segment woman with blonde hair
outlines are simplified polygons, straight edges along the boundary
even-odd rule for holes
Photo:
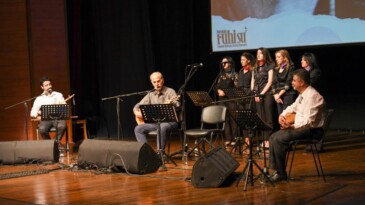
[[[274,72],[274,79],[272,87],[273,92],[275,101],[277,105],[278,113],[281,114],[284,109],[290,105],[295,101],[296,93],[293,89],[291,85],[293,77],[292,73],[295,69],[294,64],[291,59],[288,51],[283,49],[282,49],[275,52],[276,66]]]

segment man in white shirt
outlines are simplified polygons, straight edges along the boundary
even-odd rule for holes
[[[44,105],[60,104],[64,104],[65,102],[63,95],[60,93],[52,90],[52,86],[51,81],[48,77],[45,76],[40,79],[40,86],[43,91],[43,93],[35,99],[30,115],[33,118],[40,118],[41,112],[41,106]],[[49,131],[53,125],[54,121],[40,121],[39,125],[38,126],[39,131],[43,139],[50,139]],[[57,132],[55,136],[56,142],[58,142],[62,137],[66,129],[66,124],[65,120],[58,120],[57,123]]]
[[[272,180],[276,182],[287,179],[285,168],[286,153],[289,147],[289,143],[294,140],[301,139],[308,139],[312,138],[321,139],[323,132],[322,125],[323,127],[322,114],[325,103],[323,98],[314,88],[310,86],[310,79],[309,72],[303,69],[299,69],[295,71],[294,70],[292,84],[293,88],[299,92],[299,95],[294,103],[285,109],[279,117],[279,122],[281,129],[270,136],[270,154],[269,158],[270,162],[270,168],[276,171],[272,176]],[[295,113],[295,118],[294,123],[288,122],[286,118],[287,114],[291,114]]]

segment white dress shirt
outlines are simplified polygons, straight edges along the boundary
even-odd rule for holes
[[[299,95],[293,104],[289,106],[283,111],[281,115],[285,116],[286,114],[291,113],[296,113],[295,118],[294,127],[295,129],[300,128],[317,128],[323,126],[322,113],[324,108],[325,103],[323,98],[313,87],[309,86],[304,90],[304,92]]]
[[[35,100],[33,104],[33,106],[30,113],[31,117],[35,118],[38,116],[38,112],[40,109],[42,105],[46,105],[59,104],[64,103],[64,98],[62,94],[58,92],[54,91],[51,91],[53,92],[49,95],[48,96],[44,93],[43,93],[38,97]]]

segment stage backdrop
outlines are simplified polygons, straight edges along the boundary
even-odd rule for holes
[[[255,0],[211,0],[211,34],[213,51],[227,51],[247,49],[254,49],[260,47],[274,48],[307,46],[312,45],[328,45],[365,42],[365,4],[363,0]]]
[[[95,121],[96,127],[95,136],[102,136],[117,137],[117,99],[102,102],[102,98],[152,89],[149,79],[149,73],[158,70],[164,74],[167,85],[177,90],[183,85],[186,66],[193,63],[203,63],[203,67],[199,69],[187,84],[186,90],[197,90],[208,91],[220,71],[219,63],[225,55],[231,56],[236,62],[236,71],[240,69],[240,56],[242,52],[247,51],[255,55],[256,49],[232,51],[228,52],[212,52],[211,42],[210,7],[210,0],[193,1],[161,0],[156,1],[140,0],[131,0],[121,1],[117,0],[99,1],[69,0],[68,5],[68,20],[69,28],[71,75],[73,93],[77,93],[76,98],[76,108],[79,113]],[[322,74],[322,93],[326,99],[328,107],[335,109],[335,115],[331,127],[341,129],[363,129],[365,122],[365,107],[361,106],[364,93],[361,89],[362,76],[359,72],[361,61],[365,56],[364,44],[341,44],[341,45],[306,47],[281,47],[288,50],[296,66],[300,67],[301,55],[306,52],[313,52],[317,57]],[[121,124],[121,137],[134,137],[133,129],[136,125],[132,111],[133,106],[144,96],[122,97],[119,106],[119,116]],[[201,108],[193,106],[189,98],[186,99],[187,128],[198,126]],[[276,48],[270,49],[273,59]],[[214,98],[214,91],[210,91],[212,96]]]

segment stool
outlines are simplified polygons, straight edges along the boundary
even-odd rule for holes
[[[77,119],[79,120],[74,120],[75,124],[79,125],[83,125],[80,127],[83,128],[83,137],[84,141],[86,139],[88,139],[87,127],[86,120],[84,119]]]

